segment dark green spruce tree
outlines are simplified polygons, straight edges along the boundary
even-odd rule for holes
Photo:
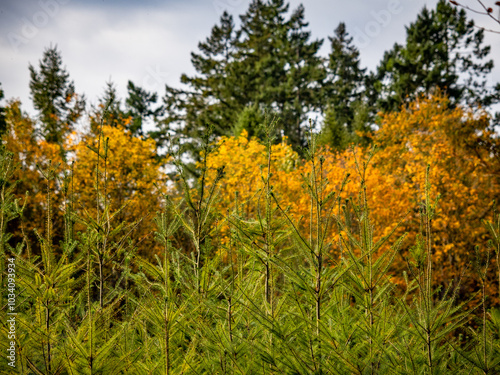
[[[393,48],[385,54],[377,70],[377,79],[376,88],[379,93],[378,107],[388,111],[397,109],[406,101],[414,99],[419,93],[429,93],[438,88],[447,93],[453,105],[459,103],[488,106],[499,101],[500,84],[493,87],[486,78],[493,68],[493,60],[486,60],[490,50],[490,46],[483,46],[484,31],[475,28],[473,20],[467,20],[465,11],[457,9],[444,0],[440,0],[433,11],[424,7],[415,21],[406,28],[407,36],[405,45],[395,44]]]
[[[349,36],[345,25],[342,21],[335,30],[333,37],[329,37],[331,48],[328,61],[328,73],[323,90],[325,97],[325,118],[323,124],[321,141],[335,149],[341,150],[346,148],[351,143],[367,143],[366,139],[358,135],[357,131],[365,133],[370,131],[369,123],[370,117],[370,109],[366,95],[367,79],[366,70],[360,67],[359,51],[352,43],[353,38]]]
[[[308,112],[321,108],[320,90],[325,74],[321,58],[317,55],[322,41],[310,41],[310,33],[306,30],[307,24],[304,20],[304,8],[300,6],[288,15],[289,5],[282,0],[253,0],[245,14],[241,15],[241,26],[236,29],[232,17],[227,13],[222,14],[219,25],[214,26],[210,36],[198,46],[201,53],[192,53],[192,63],[197,73],[192,77],[182,74],[181,81],[186,87],[182,89],[167,87],[167,93],[164,99],[166,113],[159,130],[152,135],[161,144],[169,133],[181,133],[187,143],[196,149],[202,134],[209,125],[214,127],[214,136],[237,134],[246,128],[250,135],[264,136],[260,128],[267,115],[270,121],[275,116],[280,118],[277,131],[287,136],[296,149],[307,144],[303,129],[306,123]]]
[[[278,113],[282,114],[284,109],[284,99],[276,103],[276,98],[280,97],[285,98],[286,94],[282,85],[284,69],[286,62],[283,53],[285,49],[286,25],[285,16],[289,7],[282,2],[268,3],[264,1],[255,0],[251,2],[246,13],[240,16],[241,26],[237,33],[238,37],[236,56],[233,69],[240,78],[238,83],[241,103],[247,107],[238,120],[237,127],[237,132],[246,129],[250,135],[263,135],[259,132],[258,123],[248,121],[249,113],[261,121],[265,113],[270,117],[275,117]]]
[[[34,108],[39,111],[39,116],[41,133],[46,141],[62,145],[65,136],[73,129],[74,125],[84,112],[85,106],[85,100],[83,96],[79,96],[75,91],[74,82],[69,79],[69,74],[63,66],[61,55],[56,46],[47,48],[44,52],[39,64],[38,70],[30,64],[29,68],[31,77],[29,85]]]
[[[122,107],[121,101],[117,93],[115,84],[109,80],[106,84],[105,90],[102,96],[98,98],[98,103],[96,106],[92,106],[90,118],[90,123],[91,131],[97,134],[102,121],[103,125],[111,126],[115,127],[123,122],[128,117]]]
[[[157,93],[149,92],[130,81],[129,80],[127,86],[128,96],[125,101],[125,105],[128,111],[128,115],[131,116],[131,122],[128,128],[135,135],[144,135],[143,123],[149,119],[154,120],[161,114],[163,110],[161,106],[157,106],[154,109],[158,99]]]
[[[256,0],[251,3],[246,13],[241,16],[241,28],[238,32],[238,38],[235,68],[240,78],[241,91],[246,95],[245,101],[246,107],[251,106],[261,113],[265,112],[279,118],[276,129],[284,134],[296,149],[308,144],[304,129],[307,124],[307,113],[321,108],[320,88],[325,77],[325,71],[318,53],[322,44],[321,40],[310,41],[311,33],[305,29],[309,25],[305,22],[304,9],[301,5],[288,16],[289,4],[281,0],[274,0],[266,2]],[[249,134],[256,132],[249,128]],[[279,136],[275,139],[280,140]]]
[[[126,127],[134,136],[141,136],[145,135],[143,127],[144,122],[149,119],[155,119],[161,114],[162,106],[153,107],[157,101],[157,94],[149,92],[129,81],[127,87],[128,95],[125,101],[125,108],[122,107],[122,101],[118,96],[116,87],[114,83],[110,81],[106,83],[104,94],[99,98],[97,106],[92,108],[91,123],[91,129],[94,131],[99,128],[102,119],[103,125],[115,126],[127,124]]]
[[[210,124],[214,126],[216,134],[229,134],[238,112],[244,108],[239,103],[241,99],[238,93],[234,75],[230,75],[230,65],[234,60],[235,31],[232,16],[224,12],[220,20],[220,24],[213,27],[210,35],[205,41],[198,44],[200,52],[191,54],[191,61],[196,71],[196,75],[192,77],[183,74],[180,79],[185,88],[177,89],[167,85],[164,99],[165,109],[165,116],[158,125],[159,130],[151,132],[151,136],[157,141],[159,146],[164,145],[168,136],[174,133],[181,135],[192,150],[197,148],[198,142]]]
[[[294,146],[307,146],[308,138],[306,129],[310,112],[320,110],[322,97],[320,89],[326,76],[325,70],[322,64],[322,60],[318,53],[323,41],[319,40],[310,41],[311,33],[305,29],[309,25],[305,20],[305,8],[301,5],[291,13],[290,19],[286,23],[285,32],[284,64],[283,81],[280,86],[281,90],[275,98],[284,132]]]

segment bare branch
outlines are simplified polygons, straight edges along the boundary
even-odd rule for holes
[[[467,5],[462,4],[454,0],[449,0],[449,2],[457,7],[459,7],[471,12],[475,13],[480,15],[487,16],[493,20],[500,25],[500,8],[499,9],[499,14],[496,18],[493,14],[493,8],[488,7],[484,4],[482,0],[477,0],[481,8],[482,9],[476,9],[472,8]],[[499,33],[500,35],[500,30],[496,30],[490,29],[480,26],[475,26],[485,31],[495,33]],[[500,1],[496,1],[495,4],[496,6],[500,7],[500,2]]]

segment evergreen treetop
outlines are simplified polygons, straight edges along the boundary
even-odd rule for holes
[[[341,22],[334,31],[334,36],[329,38],[331,46],[328,62],[328,75],[323,90],[325,97],[325,118],[323,124],[322,142],[336,149],[345,149],[352,141],[360,141],[355,130],[369,132],[369,115],[368,100],[366,90],[369,85],[366,70],[360,67],[360,52],[352,42],[353,38],[347,32],[345,23]]]
[[[214,26],[210,36],[198,46],[201,53],[192,53],[192,63],[197,73],[192,77],[182,74],[181,81],[185,88],[179,89],[168,87],[164,100],[166,105],[166,115],[159,132],[153,134],[160,142],[170,130],[181,133],[187,143],[196,149],[196,140],[209,125],[214,127],[214,136],[239,133],[244,127],[250,135],[263,135],[254,121],[246,122],[248,118],[264,118],[264,114],[277,115],[280,119],[278,132],[287,136],[296,148],[307,144],[303,129],[308,111],[320,109],[320,88],[325,75],[322,59],[318,55],[322,40],[310,41],[310,32],[306,31],[307,24],[304,20],[304,9],[301,5],[288,16],[289,5],[282,0],[272,0],[268,1],[254,0],[241,18],[241,26],[236,29],[231,15],[226,12],[221,16],[219,25]]]
[[[31,79],[29,85],[34,108],[39,111],[41,127],[41,132],[46,141],[61,145],[66,134],[72,130],[75,123],[81,116],[85,108],[85,98],[76,94],[74,84],[69,78],[69,74],[63,66],[61,55],[56,46],[46,48],[40,61],[38,70],[30,64],[29,67]]]
[[[133,118],[129,126],[129,130],[135,135],[144,135],[143,125],[146,120],[150,118],[155,118],[161,114],[163,109],[159,106],[153,109],[153,105],[156,104],[158,98],[157,93],[149,92],[133,83],[132,81],[128,81],[127,87],[128,95],[125,101],[125,104],[128,110],[128,114]]]
[[[377,71],[379,98],[378,105],[384,110],[397,110],[402,103],[415,98],[420,93],[428,93],[437,88],[447,93],[452,104],[464,103],[470,105],[488,106],[500,100],[500,84],[493,88],[489,86],[486,77],[493,69],[493,60],[485,60],[490,52],[490,46],[483,46],[484,30],[476,29],[473,21],[467,19],[465,11],[456,9],[444,0],[439,0],[435,10],[430,10],[424,7],[415,21],[406,28],[407,37],[405,45],[395,44],[391,50],[385,53]]]

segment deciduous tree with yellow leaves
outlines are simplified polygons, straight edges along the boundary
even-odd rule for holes
[[[439,195],[438,214],[432,223],[434,258],[436,262],[436,282],[446,286],[456,286],[463,273],[461,293],[464,298],[475,289],[470,264],[476,257],[476,244],[483,253],[487,251],[487,236],[482,220],[492,219],[494,198],[498,200],[499,182],[497,150],[498,136],[492,131],[487,113],[472,113],[461,107],[449,108],[447,98],[439,93],[433,96],[419,99],[400,111],[382,115],[379,130],[374,133],[373,140],[378,147],[372,162],[364,177],[376,240],[386,236],[403,220],[403,224],[396,231],[396,236],[409,232],[395,268],[399,272],[406,268],[405,260],[420,230],[419,207],[424,198],[423,194],[426,166],[430,164],[431,196],[435,200]],[[250,219],[256,217],[264,185],[262,169],[267,163],[265,146],[244,133],[238,137],[223,137],[219,142],[219,147],[209,161],[210,168],[226,166],[226,177],[222,183],[220,211],[233,210],[237,201],[241,213]],[[289,207],[290,214],[302,228],[308,228],[316,220],[309,215],[311,202],[304,190],[304,177],[311,173],[313,165],[300,159],[286,143],[273,145],[271,165],[273,191],[283,207]],[[323,159],[321,174],[330,182],[324,192],[325,196],[339,188],[346,174],[351,173],[350,181],[343,190],[341,197],[357,200],[361,182],[360,175],[356,174],[356,159],[360,162],[366,159],[368,150],[356,147],[337,154],[324,147],[320,152]],[[489,285],[491,295],[498,296],[498,287],[493,279]],[[328,239],[336,244],[338,233],[332,227]],[[337,257],[341,250],[333,246],[331,256]]]
[[[2,142],[8,151],[12,152],[14,156],[14,162],[20,165],[13,177],[18,183],[15,190],[16,196],[22,202],[27,196],[28,202],[21,218],[22,223],[16,220],[12,222],[15,240],[22,240],[22,231],[33,239],[33,229],[38,228],[43,234],[44,222],[44,209],[46,209],[45,194],[46,194],[44,180],[37,168],[47,168],[49,162],[54,166],[60,175],[67,167],[61,156],[60,146],[37,137],[35,123],[28,115],[23,112],[20,101],[11,101],[6,108],[6,131],[2,138]],[[63,225],[61,211],[54,209],[54,231],[56,235],[56,244],[61,237]],[[59,194],[54,197],[53,207],[60,207],[63,202],[63,195]],[[54,181],[53,189],[60,191],[61,187],[60,181]]]
[[[152,217],[160,206],[161,195],[165,186],[165,176],[160,169],[160,165],[155,156],[155,145],[153,140],[140,137],[134,137],[122,126],[110,126],[104,125],[101,132],[91,132],[78,140],[74,140],[70,147],[74,155],[74,173],[75,209],[81,213],[85,213],[92,217],[96,214],[97,191],[99,194],[100,210],[104,210],[104,206],[109,202],[111,214],[116,223],[137,224],[133,237],[142,242],[141,248],[151,256],[154,254],[152,232],[153,228]],[[99,164],[97,151],[99,151]]]
[[[434,257],[437,265],[435,274],[438,282],[445,285],[456,285],[461,274],[470,269],[470,264],[475,258],[475,247],[479,245],[479,252],[484,254],[487,250],[486,242],[487,236],[482,221],[486,219],[492,220],[494,200],[499,198],[500,182],[497,171],[500,165],[498,157],[498,135],[492,130],[487,112],[471,112],[464,108],[450,108],[448,99],[440,93],[426,98],[421,98],[400,111],[382,115],[380,130],[375,134],[374,141],[380,148],[375,161],[376,168],[384,175],[392,176],[393,184],[382,184],[378,189],[402,190],[408,192],[399,200],[379,200],[377,206],[373,207],[374,216],[378,216],[378,212],[388,208],[397,214],[398,206],[413,210],[413,214],[409,216],[405,229],[410,232],[409,240],[415,237],[420,225],[416,209],[417,205],[423,198],[425,166],[430,164],[430,179],[432,183],[431,197],[440,196],[436,218],[432,221]],[[469,296],[473,289],[470,272],[466,272],[461,290],[462,296]],[[498,285],[492,280],[488,283],[492,297],[498,298]]]

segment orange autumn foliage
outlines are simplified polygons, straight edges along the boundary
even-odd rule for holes
[[[397,281],[406,266],[405,258],[409,256],[408,249],[413,246],[420,229],[419,208],[423,198],[424,177],[427,164],[430,164],[431,199],[435,199],[439,194],[438,214],[432,224],[432,235],[435,270],[435,282],[445,286],[457,284],[461,274],[465,273],[460,291],[463,299],[477,289],[470,265],[475,256],[474,246],[479,245],[483,256],[487,250],[487,235],[481,220],[493,218],[492,203],[500,190],[498,175],[490,171],[498,170],[495,159],[486,150],[467,148],[480,136],[484,144],[496,143],[495,134],[488,129],[488,117],[485,113],[473,114],[459,108],[449,108],[447,99],[440,94],[414,102],[400,112],[382,115],[380,129],[375,132],[373,139],[378,148],[367,170],[365,181],[374,232],[374,242],[387,235],[402,221],[389,244],[406,231],[407,235],[393,270]],[[254,219],[262,202],[267,160],[265,146],[254,139],[247,139],[247,133],[237,137],[223,137],[219,142],[219,148],[210,158],[208,166],[214,169],[225,165],[226,176],[222,183],[218,209],[223,213],[234,212],[236,191],[238,196],[239,211],[245,218]],[[304,177],[312,172],[311,162],[300,161],[298,156],[287,144],[273,145],[271,168],[273,190],[283,208],[289,207],[290,213],[304,236],[308,236],[311,201],[304,186]],[[323,159],[322,176],[329,181],[324,194],[338,190],[346,174],[351,173],[350,180],[341,195],[343,199],[350,197],[356,201],[360,190],[360,175],[356,172],[355,157],[361,165],[367,157],[368,149],[354,148],[355,155],[349,150],[335,154],[326,149],[319,151]],[[498,302],[498,288],[492,275],[488,293]],[[333,225],[329,230],[328,240],[337,243],[337,230]],[[331,257],[338,257],[339,248],[334,245],[331,251]],[[490,264],[492,271],[497,264]],[[224,233],[227,239],[227,227]]]
[[[481,220],[493,219],[493,201],[498,198],[500,187],[499,137],[490,129],[488,116],[483,112],[472,113],[462,108],[450,108],[446,98],[439,94],[412,103],[401,111],[381,115],[380,128],[373,134],[373,142],[378,148],[367,170],[365,182],[374,231],[374,242],[388,234],[403,219],[388,246],[401,234],[408,233],[392,271],[396,281],[401,281],[401,273],[406,267],[405,261],[420,229],[419,206],[422,201],[426,166],[430,163],[431,199],[440,196],[437,215],[432,224],[432,241],[435,269],[435,283],[454,286],[463,272],[461,297],[466,298],[478,289],[470,264],[475,258],[475,245],[479,246],[481,257],[486,257],[488,236]],[[139,247],[144,254],[152,255],[157,249],[151,234],[155,228],[151,218],[160,206],[161,197],[154,184],[165,186],[165,178],[155,157],[154,141],[134,137],[124,128],[125,124],[116,126],[102,126],[101,152],[104,140],[109,139],[108,159],[106,165],[106,187],[104,183],[104,159],[99,165],[101,195],[106,188],[106,200],[111,204],[111,212],[116,212],[124,203],[128,206],[115,217],[116,222],[140,222],[133,235],[140,243]],[[225,166],[225,176],[220,183],[219,197],[215,209],[222,214],[237,212],[245,220],[255,220],[265,209],[265,179],[267,175],[267,154],[266,146],[244,132],[238,137],[222,137],[206,163],[210,170]],[[2,141],[22,166],[16,177],[20,182],[16,191],[19,198],[23,198],[26,190],[30,193],[25,219],[27,233],[36,228],[43,233],[45,213],[45,183],[35,165],[47,166],[50,159],[53,164],[60,163],[58,174],[71,170],[62,158],[59,146],[36,138],[35,122],[22,113],[19,102],[12,102],[6,107],[7,131]],[[288,214],[305,238],[309,238],[311,199],[304,184],[312,172],[312,163],[302,160],[285,141],[271,148],[271,185],[281,208],[289,209]],[[74,134],[63,145],[74,162],[74,188],[75,208],[81,215],[85,210],[95,217],[96,195],[95,189],[97,154],[86,146],[97,147],[97,135],[90,133],[77,140]],[[347,197],[357,201],[361,180],[356,170],[355,158],[361,165],[367,157],[369,150],[358,147],[335,154],[326,148],[318,152],[324,161],[316,177],[329,180],[323,195],[338,190],[347,172],[350,180],[341,195],[343,203]],[[55,184],[54,204],[55,232],[62,234],[63,198],[60,181]],[[339,259],[338,228],[330,223],[327,240],[331,242],[330,259]],[[487,287],[492,303],[499,303],[498,283],[490,272],[491,279]],[[221,243],[227,246],[230,226],[226,221],[221,230]],[[491,254],[490,270],[496,269],[495,257]],[[18,228],[14,231],[16,240],[22,237]]]
[[[400,112],[392,113],[382,116],[381,126],[374,139],[381,149],[375,161],[375,167],[385,174],[390,174],[396,178],[398,188],[406,189],[409,193],[404,203],[410,209],[423,199],[425,165],[430,164],[431,197],[440,196],[437,215],[432,224],[433,250],[437,282],[445,285],[456,284],[462,272],[466,271],[461,292],[463,296],[471,295],[476,289],[473,279],[471,263],[475,260],[475,245],[479,246],[483,258],[487,250],[487,235],[482,220],[493,218],[493,201],[497,199],[500,188],[498,175],[491,173],[490,168],[498,169],[498,162],[488,148],[477,147],[473,149],[465,145],[475,144],[479,138],[490,143],[497,142],[498,138],[489,128],[489,118],[485,112],[473,113],[459,107],[451,109],[447,98],[439,94],[412,103]],[[411,240],[417,232],[420,224],[415,211],[407,222],[405,229],[409,231]],[[498,303],[498,287],[493,280],[488,286],[490,294]],[[491,264],[492,269],[496,268],[496,264]]]
[[[37,229],[43,236],[45,230],[46,206],[46,182],[39,171],[37,165],[44,171],[49,165],[49,160],[53,166],[59,165],[56,170],[60,175],[67,166],[62,158],[60,146],[47,142],[43,139],[39,139],[36,135],[35,123],[28,115],[22,112],[20,101],[11,101],[6,108],[6,114],[7,130],[1,139],[6,149],[14,154],[14,161],[20,165],[13,178],[18,182],[15,192],[16,196],[22,204],[28,192],[28,200],[23,216],[24,233],[32,238],[32,243],[37,244],[32,230]],[[61,207],[63,203],[63,194],[54,194],[52,198],[54,225],[54,232],[62,234],[63,225]],[[21,227],[19,221],[14,221],[10,224],[16,226],[12,228],[14,235],[14,239],[19,242],[22,238]],[[51,182],[51,190],[60,191],[61,187],[60,181]],[[56,236],[55,240],[56,244],[60,238]]]

